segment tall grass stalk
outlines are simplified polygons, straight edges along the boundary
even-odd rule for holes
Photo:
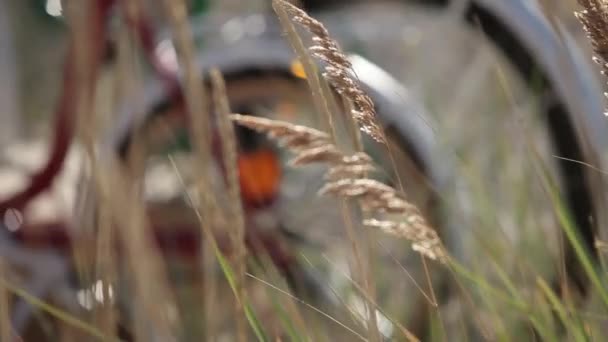
[[[119,232],[115,230],[115,222],[112,218],[112,213],[106,201],[90,196],[100,191],[96,189],[86,192],[84,198],[95,207],[84,207],[80,219],[82,223],[91,222],[96,229],[95,234],[95,281],[101,281],[104,301],[99,307],[95,307],[94,318],[97,326],[108,335],[113,336],[118,332],[119,319],[118,310],[115,304],[119,282],[119,265],[116,247]],[[90,166],[90,175],[85,175],[85,185],[95,188],[99,183],[99,172],[103,170],[103,166],[99,167],[99,157],[96,153],[94,142],[101,141],[101,135],[105,127],[99,123],[100,119],[113,120],[113,112],[118,112],[122,100],[137,87],[141,86],[139,70],[136,59],[132,37],[132,32],[126,29],[126,23],[120,22],[117,35],[118,39],[116,48],[117,62],[112,77],[112,91],[107,98],[99,98],[99,118],[93,119],[95,130],[87,130],[85,124],[81,125],[87,160]],[[127,11],[133,11],[137,12],[139,8],[135,6],[125,6]]]
[[[245,298],[241,298],[243,292],[240,288],[239,280],[235,277],[232,269],[217,246],[211,225],[214,221],[209,218],[218,214],[219,207],[213,204],[214,200],[210,190],[211,186],[209,170],[211,163],[211,132],[210,121],[211,117],[208,111],[208,103],[202,77],[202,71],[197,62],[192,31],[187,20],[187,8],[183,0],[165,0],[164,3],[172,26],[173,38],[178,52],[178,60],[184,71],[184,91],[189,117],[191,121],[191,136],[194,142],[196,157],[196,169],[198,177],[197,191],[201,200],[199,217],[201,221],[204,239],[212,243],[215,254],[235,294],[239,308],[244,307],[244,313],[259,339],[265,339],[255,316],[249,307],[245,307]],[[247,333],[243,315],[239,315],[235,317],[237,324],[237,340],[243,342],[247,340]]]
[[[247,275],[252,278],[271,288],[301,304],[326,318],[337,325],[349,332],[355,338],[362,341],[368,341],[368,339],[361,334],[351,328],[346,324],[338,320],[331,315],[301,299],[282,289],[252,274],[248,273]]]
[[[305,321],[303,314],[296,305],[297,304],[292,298],[293,296],[277,296],[277,291],[273,287],[264,286],[265,290],[274,310],[274,314],[281,324],[290,339],[294,341],[300,341],[321,340],[322,332],[317,329],[312,329],[314,322]],[[285,279],[274,266],[271,258],[267,255],[261,254],[258,258],[257,262],[251,264],[251,269],[254,273],[265,274],[267,278],[266,282],[273,284],[283,292],[291,293]],[[253,276],[252,273],[247,273],[246,278],[256,280],[261,278]]]
[[[0,341],[10,341],[12,338],[12,331],[10,313],[10,308],[12,307],[10,304],[10,294],[8,290],[5,286],[0,286]],[[0,279],[7,281],[8,277],[8,265],[4,261],[0,259]]]
[[[98,227],[96,253],[96,279],[101,280],[104,301],[100,307],[96,308],[95,313],[95,320],[96,324],[106,335],[113,336],[118,330],[118,319],[117,310],[114,304],[116,294],[114,292],[117,287],[118,283],[117,258],[114,247],[115,236],[109,214],[108,209],[105,204],[101,203],[98,207],[99,212],[98,217]]]
[[[93,338],[104,341],[119,342],[121,340],[106,335],[96,327],[69,313],[32,295],[24,290],[18,285],[16,285],[4,278],[0,278],[0,287],[31,305],[47,313],[62,323],[67,324],[84,332]]]
[[[363,288],[353,279],[347,274],[343,273],[343,277],[344,277],[352,284],[356,291],[374,306],[374,310],[377,310],[378,313],[384,315],[397,329],[401,333],[402,337],[411,342],[415,342],[420,341],[413,333],[402,324],[398,321],[387,314],[377,302],[368,296],[367,291]],[[339,269],[339,267],[331,262],[325,255],[324,258],[328,263],[333,264],[333,268]]]
[[[602,280],[597,268],[592,260],[589,250],[585,248],[575,223],[553,178],[541,161],[540,157],[534,146],[530,150],[537,162],[535,164],[538,177],[541,181],[543,187],[547,193],[556,214],[561,227],[565,234],[583,268],[584,271],[595,288],[604,304],[608,308],[608,290]]]
[[[327,98],[333,98],[330,84],[339,95],[347,114],[344,119],[346,126],[350,129],[356,151],[363,152],[363,145],[361,131],[385,147],[392,165],[400,190],[404,190],[393,153],[387,141],[385,133],[377,119],[377,115],[373,101],[363,90],[350,62],[346,56],[341,50],[338,43],[331,37],[324,25],[294,6],[281,1],[277,1],[294,21],[311,33],[314,44],[308,50],[308,54],[317,59],[324,64],[322,77],[328,82],[320,82],[321,92]],[[367,255],[366,259],[375,254],[374,249],[375,244],[371,241],[375,238],[369,231],[365,231],[361,240],[362,249]],[[363,273],[363,281],[371,295],[375,298],[375,280],[373,275]],[[428,265],[424,257],[421,261],[431,296],[435,297],[434,291]],[[371,222],[374,220],[363,210],[364,222]],[[338,108],[333,101],[330,106],[335,112]],[[361,177],[367,178],[366,172],[362,172]],[[369,262],[361,265],[370,267]]]
[[[105,201],[113,221],[117,224],[118,239],[125,249],[127,265],[131,275],[130,281],[133,285],[133,291],[135,315],[135,333],[137,339],[144,339],[152,333],[157,334],[167,340],[171,341],[176,340],[178,320],[176,306],[169,290],[168,278],[164,268],[164,264],[150,233],[151,227],[140,194],[133,186],[138,183],[119,167],[119,163],[115,160],[109,159],[107,163],[107,168],[99,174],[98,189],[101,201]],[[142,153],[135,148],[132,153],[138,155]],[[150,331],[149,324],[154,324],[153,332]],[[135,146],[139,145],[136,138]]]
[[[210,191],[212,183],[209,168],[212,162],[211,151],[211,116],[209,112],[208,100],[203,83],[201,66],[197,64],[192,30],[188,23],[187,8],[183,0],[173,1],[164,1],[173,33],[173,38],[178,52],[178,60],[184,72],[184,93],[189,117],[191,121],[191,135],[195,142],[196,160],[197,165],[195,168],[199,177],[197,188],[201,201],[199,209],[203,219],[201,223],[203,230],[204,241],[210,242],[214,240],[212,224],[214,220],[209,218],[217,215],[218,207],[211,204],[214,200]],[[242,313],[242,303],[245,299],[240,297],[245,293],[241,288],[241,282],[237,279],[234,285],[236,289],[237,314],[235,318],[237,323],[237,340],[243,342],[247,339],[246,325]],[[217,251],[216,256],[219,259],[221,253],[215,245],[213,249]],[[217,103],[220,107],[215,110],[223,110],[223,103]],[[206,315],[214,315],[210,311]]]
[[[572,319],[571,314],[564,306],[562,302],[549,286],[540,276],[537,280],[537,284],[541,291],[547,299],[553,309],[556,313],[575,341],[588,341],[586,334],[580,325]]]
[[[326,83],[319,75],[318,68],[308,52],[293,22],[289,12],[294,10],[293,5],[281,0],[273,0],[272,6],[275,11],[284,30],[287,34],[287,38],[303,66],[316,109],[321,118],[320,123],[325,123],[325,130],[333,137],[334,143],[338,143],[335,139],[337,135],[334,119],[336,113],[332,113],[331,108],[337,108],[332,95],[323,91],[329,88]],[[363,255],[360,238],[354,229],[351,211],[348,204],[342,199],[340,205],[345,224],[345,229],[355,257],[355,269],[366,289],[373,298],[374,291],[372,281],[368,275],[369,263]],[[372,304],[365,300],[365,309],[368,322],[368,332],[370,341],[380,341],[380,335],[377,324],[376,314]],[[331,105],[329,101],[333,101]]]
[[[90,175],[85,174],[84,179],[88,186],[92,183],[88,177],[95,177],[98,170],[94,147],[100,128],[95,116],[94,104],[96,99],[97,71],[98,56],[100,47],[95,45],[95,1],[85,0],[67,5],[66,10],[69,26],[69,32],[72,42],[72,50],[75,72],[75,81],[77,89],[74,99],[75,103],[75,112],[71,123],[74,127],[76,137],[81,141],[84,148],[86,159],[82,166],[86,170],[90,170]],[[78,275],[83,282],[90,282],[92,276],[89,266],[90,258],[86,240],[90,240],[93,235],[92,225],[71,231],[71,238],[76,242],[72,244],[72,254]],[[90,211],[87,215],[94,215]]]
[[[318,118],[318,122],[322,130],[334,135],[336,130],[333,120],[335,113],[332,113],[330,103],[331,97],[327,97],[323,92],[323,80],[320,76],[318,67],[308,52],[303,40],[292,21],[290,16],[286,9],[289,4],[284,1],[278,0],[273,0],[272,5],[282,27],[286,34],[286,38],[291,45],[299,61],[302,65],[307,82],[309,86]]]
[[[236,284],[238,295],[235,312],[239,334],[238,338],[241,342],[246,340],[246,323],[244,319],[243,303],[246,298],[245,284],[246,262],[247,252],[245,244],[245,220],[242,206],[237,157],[237,141],[233,126],[229,116],[231,113],[227,95],[225,82],[219,70],[215,69],[211,71],[212,95],[218,130],[221,139],[223,164],[226,174],[227,192],[229,196],[228,223],[229,233],[231,237],[233,252],[232,258],[236,275]]]
[[[224,276],[228,282],[236,300],[239,300],[239,294],[236,282],[235,273],[229,261],[220,248],[217,240],[211,228],[212,226],[216,226],[219,222],[224,222],[224,219],[220,217],[219,210],[214,198],[209,196],[206,200],[212,214],[211,218],[205,220],[199,208],[195,207],[194,211],[201,225],[204,234],[208,237],[207,242],[212,249],[222,271]],[[258,341],[269,341],[251,305],[246,299],[243,302],[244,313],[250,326],[257,337]],[[180,180],[185,195],[191,204],[196,202],[186,189],[186,184],[177,165],[173,163],[175,171]],[[200,187],[205,188],[209,188],[208,183],[199,186],[199,195],[200,193]]]

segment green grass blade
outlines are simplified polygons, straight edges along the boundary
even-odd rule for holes
[[[4,287],[9,291],[13,293],[27,302],[31,305],[36,307],[46,312],[63,322],[81,330],[100,340],[107,341],[121,341],[117,338],[108,336],[93,326],[77,318],[72,315],[45,302],[23,290],[11,284],[4,279],[0,279],[0,286]]]
[[[283,309],[278,300],[276,294],[269,290],[266,292],[269,294],[274,308],[277,313],[282,324],[289,337],[290,341],[299,342],[303,342],[306,340],[301,337],[292,321],[287,312]]]
[[[244,300],[243,306],[246,317],[258,340],[262,342],[269,340],[266,335],[254,311],[249,302],[242,298],[238,298],[238,291],[236,285],[235,274],[228,262],[222,253],[217,248],[215,253],[221,268],[232,290],[235,295],[237,300]]]
[[[468,270],[462,265],[461,265],[456,261],[452,259],[450,262],[449,266],[454,272],[456,274],[460,276],[479,287],[481,289],[490,293],[495,296],[499,299],[517,309],[528,313],[528,307],[525,301],[511,298],[508,294],[501,290],[496,288],[490,284],[484,279],[476,275]]]
[[[558,338],[551,331],[551,329],[546,328],[546,325],[542,324],[542,318],[539,313],[533,311],[525,312],[526,316],[532,324],[534,328],[543,338],[543,340],[554,340]],[[525,300],[517,289],[517,287],[511,280],[506,272],[494,261],[492,263],[496,272],[496,273],[501,281],[511,294],[516,300],[521,302],[525,301]]]
[[[572,333],[572,337],[574,337],[575,341],[587,341],[586,336],[580,325],[576,323],[570,318],[569,314],[558,297],[543,279],[539,277],[537,280],[537,284],[551,305],[566,328]]]
[[[584,247],[579,233],[568,209],[564,203],[562,197],[560,196],[558,188],[554,183],[548,171],[542,163],[536,163],[538,167],[539,175],[545,189],[549,195],[551,201],[557,216],[559,223],[572,246],[586,274],[602,299],[603,303],[608,307],[608,291],[603,285],[599,275],[595,267],[588,250]],[[537,156],[537,161],[541,158]]]

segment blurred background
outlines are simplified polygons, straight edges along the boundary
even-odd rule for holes
[[[22,137],[39,134],[49,125],[36,125],[40,120],[49,116],[56,100],[66,46],[66,28],[61,19],[62,8],[59,0],[31,0],[25,1],[3,0],[3,14],[6,18],[1,23],[5,26],[2,49],[2,75],[8,80],[3,82],[2,101],[5,110],[2,118],[2,139],[9,137]],[[540,2],[546,12],[559,18],[576,37],[583,49],[589,46],[585,39],[580,25],[572,13],[577,7],[575,0],[558,1],[544,0]],[[209,0],[209,11],[233,15],[240,15],[268,10],[268,2],[263,0],[252,0],[248,1],[228,0],[217,1]],[[398,63],[393,62],[393,68],[399,68]],[[161,19],[161,13],[155,13]],[[398,45],[393,48],[399,49]]]
[[[397,98],[403,116],[423,112],[429,127],[455,164],[447,185],[438,196],[425,173],[404,137],[391,133],[389,144],[395,152],[396,170],[391,170],[390,161],[374,143],[365,140],[365,149],[383,169],[378,178],[393,186],[400,177],[409,198],[444,229],[444,236],[464,236],[459,246],[478,273],[497,283],[506,274],[514,286],[534,298],[537,278],[558,279],[564,256],[560,219],[544,188],[534,175],[537,171],[528,151],[533,149],[549,175],[557,177],[559,166],[545,120],[545,105],[509,61],[478,29],[464,24],[458,15],[420,1],[403,2],[372,0],[327,7],[314,13],[345,51],[364,57],[382,71],[375,84],[383,97]],[[53,132],[52,118],[59,97],[69,36],[62,0],[0,0],[0,199],[25,186],[28,174],[45,164]],[[243,197],[260,195],[270,178],[272,205],[260,200],[250,206],[243,198],[247,212],[247,225],[269,234],[284,237],[292,258],[306,261],[295,271],[287,267],[288,281],[310,285],[313,291],[326,287],[348,307],[366,316],[362,298],[351,278],[353,254],[343,229],[343,212],[337,200],[317,197],[326,169],[321,166],[294,170],[286,165],[290,156],[252,133],[237,130],[240,154],[251,158],[238,159]],[[391,316],[425,333],[436,328],[435,315],[428,323],[423,312],[435,310],[419,285],[432,278],[439,294],[451,293],[441,281],[445,275],[434,266],[429,272],[407,243],[373,233],[371,241],[379,243],[369,260],[378,291],[378,305],[384,309],[378,324],[384,337],[397,340],[399,325],[391,321]],[[197,54],[204,55],[270,32],[274,41],[282,37],[268,0],[196,0],[190,2],[189,18],[194,32]],[[320,127],[313,117],[312,101],[301,75],[291,69],[288,82],[282,74],[265,74],[256,70],[242,79],[228,77],[228,96],[234,111]],[[81,148],[78,140],[73,146],[60,178],[25,215],[27,224],[70,221],[81,198]],[[481,316],[475,324],[482,332],[485,326],[496,328],[493,335],[475,334],[470,339],[494,338],[514,325],[524,332],[509,337],[535,335],[502,302],[470,309],[462,298],[448,296],[437,310],[444,334],[459,336],[463,317]],[[159,138],[164,145],[149,158],[146,192],[148,203],[165,205],[151,221],[189,223],[197,220],[192,213],[172,206],[181,193],[184,180],[174,174],[175,160],[157,162],[175,145]],[[578,8],[575,0],[542,0],[537,3],[553,27],[563,27],[572,35],[586,62],[591,61],[591,47],[573,13]],[[195,340],[197,322],[192,302],[189,269],[178,262],[170,265],[172,285],[190,284],[186,294],[177,295],[185,326],[183,340]],[[158,34],[155,51],[175,62],[175,51],[170,42],[166,10],[157,0],[143,0],[143,6]],[[111,61],[102,68],[96,89],[99,101],[95,113],[109,127],[120,121],[118,112],[107,114],[117,74]],[[260,294],[267,287],[253,281],[251,293],[266,325],[278,331],[278,318],[272,314],[272,295]],[[228,304],[218,304],[217,328],[221,341],[235,340]],[[173,111],[184,111],[163,97],[151,100],[160,117]],[[142,89],[151,84],[141,55],[130,65],[142,73]],[[156,126],[155,115],[150,115],[149,132],[161,136],[165,126]],[[330,328],[325,334],[326,340],[351,340]],[[229,286],[219,287],[218,303],[231,296]],[[265,153],[246,155],[261,146],[273,153],[268,164]],[[115,17],[105,25],[109,32],[121,32]],[[183,133],[185,124],[169,122],[171,133]],[[91,296],[91,285],[69,280]],[[188,250],[189,243],[168,242],[177,249]],[[435,209],[439,201],[448,203],[445,212]],[[381,118],[388,107],[379,102],[377,106]],[[274,166],[281,177],[273,189]],[[229,53],[218,58],[237,63]],[[88,309],[82,294],[78,300],[80,306]],[[249,57],[255,59],[257,49],[253,44]],[[125,102],[141,100],[130,93]],[[223,196],[225,190],[211,189]],[[230,201],[223,198],[220,206]]]

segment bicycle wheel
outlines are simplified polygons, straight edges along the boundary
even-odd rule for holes
[[[411,81],[406,83],[410,88],[429,87],[446,80],[439,80],[445,68],[431,68],[432,63],[441,63],[447,68],[458,69],[467,57],[460,52],[466,48],[456,46],[463,38],[458,36],[445,50],[455,52],[460,61],[446,65],[447,57],[431,57],[428,53],[441,55],[443,51],[434,46],[442,44],[447,40],[440,37],[444,32],[450,37],[449,28],[455,25],[446,22],[456,21],[456,26],[465,25],[470,27],[490,43],[502,61],[506,62],[505,73],[512,73],[523,82],[524,92],[530,92],[541,105],[537,112],[550,135],[550,139],[556,154],[571,159],[586,160],[600,166],[604,162],[598,151],[607,143],[598,132],[606,127],[598,113],[602,108],[597,98],[588,99],[586,94],[597,92],[597,85],[566,33],[564,42],[560,41],[542,16],[540,8],[526,5],[519,1],[506,3],[489,0],[467,1],[418,1],[414,0],[394,1],[388,0],[382,5],[366,5],[366,1],[358,1],[353,12],[359,12],[352,19],[363,27],[348,40],[370,41],[380,36],[379,31],[398,27],[400,23],[406,23],[401,34],[401,42],[397,39],[383,39],[389,44],[410,45],[395,54],[385,54],[383,49],[367,48],[371,59],[386,67],[396,67],[394,74]],[[598,212],[604,199],[596,197],[591,189],[601,183],[601,176],[562,160],[557,162],[564,188],[564,193],[588,248],[592,249],[593,234],[602,220]],[[388,17],[388,22],[379,29],[373,27],[372,20],[363,18],[366,10],[388,6],[394,9],[399,13]],[[343,11],[347,4],[342,1],[308,1],[302,1],[304,7],[311,11],[321,13],[328,10]],[[397,9],[402,6],[411,6],[432,15],[419,20],[412,16],[406,17]],[[440,85],[432,90],[434,98],[443,98],[445,93],[436,94],[439,88],[451,92],[450,85]],[[459,70],[448,70],[450,80],[459,79]],[[554,55],[558,52],[568,55],[560,63]],[[565,73],[574,78],[567,90],[565,83],[569,82]],[[412,53],[411,45],[420,50]],[[476,36],[468,40],[477,40],[483,38]],[[411,62],[409,56],[421,62]],[[590,222],[589,217],[594,217],[595,224]],[[430,18],[426,24],[419,22]],[[366,36],[360,33],[367,30]]]
[[[460,230],[469,229],[476,237],[478,244],[463,243],[471,260],[484,260],[480,250],[492,251],[494,258],[502,251],[527,257],[525,269],[532,265],[530,275],[541,274],[559,288],[570,281],[575,291],[584,296],[588,283],[568,242],[560,242],[560,225],[538,182],[542,181],[534,165],[539,163],[551,170],[561,189],[561,196],[571,214],[586,248],[594,255],[594,234],[601,234],[604,218],[600,209],[605,201],[594,189],[602,184],[602,175],[555,156],[587,161],[595,166],[605,163],[599,152],[606,143],[600,132],[606,128],[601,116],[601,101],[596,97],[589,98],[588,94],[598,94],[597,86],[566,34],[563,41],[558,38],[537,7],[527,2],[476,1],[390,1],[373,3],[363,1],[351,6],[339,1],[324,3],[303,1],[328,24],[330,31],[337,33],[346,48],[357,51],[389,70],[420,98],[437,123],[435,131],[457,158],[457,173],[472,208],[464,214],[460,196],[448,197],[450,205],[470,219]],[[497,263],[514,269],[523,267],[511,254]],[[522,269],[507,274],[519,273],[526,284]],[[504,241],[494,246],[499,237],[502,233]],[[567,275],[559,275],[561,266]],[[338,12],[340,19],[332,21]],[[484,227],[480,234],[475,228]]]

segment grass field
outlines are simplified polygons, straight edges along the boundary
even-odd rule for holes
[[[121,101],[136,101],[146,72],[139,47],[124,21],[115,28],[117,62],[95,74],[89,32],[92,23],[77,15],[69,19],[76,44],[72,56],[80,87],[88,91],[73,98],[77,143],[59,182],[24,214],[28,224],[70,219],[74,280],[57,280],[49,298],[34,299],[20,268],[0,262],[0,341],[12,341],[10,324],[17,297],[39,309],[24,341],[125,340],[128,334],[137,341],[267,341],[371,341],[550,340],[601,341],[606,332],[608,295],[603,264],[596,265],[583,247],[558,184],[556,162],[538,102],[505,59],[478,34],[450,18],[420,7],[373,3],[318,15],[323,25],[279,0],[273,1],[285,38],[299,55],[300,79],[289,81],[277,76],[236,81],[214,73],[206,89],[201,81],[191,27],[183,14],[182,1],[160,0],[153,16],[170,27],[179,63],[184,70],[184,103],[166,109],[130,142],[124,161],[104,154],[99,145],[114,122]],[[20,3],[12,1],[10,8],[24,18],[14,23],[20,74],[22,139],[3,150],[0,198],[26,182],[25,174],[44,164],[48,124],[59,89],[68,30],[39,20]],[[424,109],[432,133],[453,166],[449,184],[437,193],[394,133],[379,130],[375,110],[348,71],[349,66],[332,38],[346,51],[355,51],[385,68],[408,89],[403,115],[411,114],[412,102]],[[202,255],[191,258],[160,253],[149,230],[157,225],[182,228],[203,245]],[[571,244],[586,276],[586,296],[565,278],[564,245]],[[575,3],[543,1],[546,11],[563,19],[585,49],[590,49],[571,13]],[[246,155],[240,130],[230,121],[256,132],[261,146],[276,154],[270,163],[266,153]],[[284,100],[247,108],[264,119],[230,115],[234,102],[275,97]],[[214,9],[249,12],[263,4],[221,1]],[[247,198],[275,194],[277,203],[265,207]],[[325,78],[316,73],[316,58],[329,62]],[[219,162],[210,132],[213,128],[221,147]],[[78,290],[67,294],[59,286],[78,282]],[[187,250],[193,241],[173,241],[178,250]],[[75,308],[67,305],[61,294],[77,298]],[[252,165],[258,168],[245,180],[243,170]],[[147,10],[132,3],[131,14]],[[82,11],[86,5],[77,4],[70,11]],[[231,28],[222,26],[217,35]]]

